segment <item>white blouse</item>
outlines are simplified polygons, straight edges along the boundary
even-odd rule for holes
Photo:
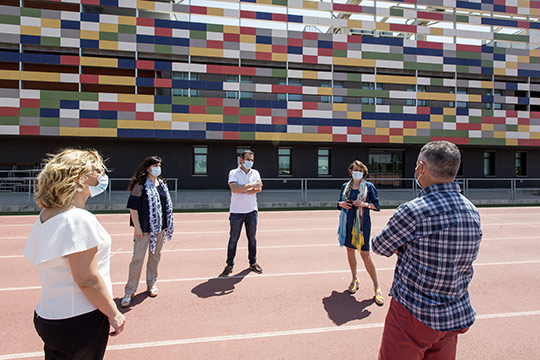
[[[67,255],[87,250],[97,246],[98,252],[98,270],[104,281],[112,298],[112,285],[110,275],[110,255],[111,237],[93,214],[83,209],[76,208],[61,213],[51,218],[44,223],[41,222],[41,214],[33,226],[23,251],[24,256],[39,270],[42,286],[41,296],[36,308],[36,314],[45,319],[64,319],[87,313],[96,309],[88,300],[74,280],[68,260]]]

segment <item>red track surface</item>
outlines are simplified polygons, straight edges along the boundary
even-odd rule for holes
[[[261,212],[259,216],[258,239],[258,260],[264,269],[264,275],[247,272],[247,241],[241,236],[232,279],[215,279],[225,264],[228,222],[226,213],[175,213],[176,231],[173,240],[165,245],[158,280],[160,295],[154,299],[146,297],[145,284],[141,283],[133,306],[126,313],[126,329],[120,336],[110,339],[105,359],[376,359],[382,332],[382,327],[388,306],[378,307],[372,301],[372,283],[359,261],[361,288],[353,297],[345,291],[350,280],[345,251],[337,245],[336,236],[338,211],[298,211],[294,212]],[[469,332],[458,339],[458,359],[539,359],[538,336],[540,332],[540,208],[481,208],[484,236],[470,289],[473,304],[478,314],[478,319]],[[27,236],[36,216],[0,217],[0,342],[0,359],[41,358],[42,343],[33,328],[32,313],[40,294],[38,274],[21,254]],[[111,268],[114,296],[121,297],[131,255],[132,243],[127,214],[97,216],[113,237]],[[389,259],[373,255],[383,292],[387,294],[392,281],[395,256]],[[386,210],[372,215],[374,235],[383,227],[393,211]]]

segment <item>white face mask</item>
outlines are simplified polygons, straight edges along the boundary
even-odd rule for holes
[[[254,162],[249,160],[245,160],[243,165],[247,170],[251,169],[254,163]]]
[[[352,178],[357,181],[362,179],[363,177],[363,173],[360,171],[353,171],[352,174]]]
[[[161,167],[157,166],[151,168],[151,172],[150,173],[155,177],[159,177],[157,176],[161,175]]]
[[[105,191],[108,185],[108,180],[109,182],[108,176],[105,174],[98,176],[98,184],[94,186],[88,186],[90,193],[90,197],[94,197],[100,194]]]
[[[415,169],[415,179],[416,183],[419,188],[424,188],[421,185],[419,181],[420,177],[425,173],[423,171],[418,177],[417,174],[418,167],[420,166],[420,162]],[[424,165],[425,167],[425,164]]]

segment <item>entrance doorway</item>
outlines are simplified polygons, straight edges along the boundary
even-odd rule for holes
[[[377,180],[371,180],[377,188],[381,186],[386,187],[402,187],[402,180],[396,180],[403,178],[403,166],[404,150],[391,150],[378,149],[369,151],[369,173],[371,179],[379,179]]]

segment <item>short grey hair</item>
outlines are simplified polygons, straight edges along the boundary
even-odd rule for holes
[[[449,180],[453,181],[456,176],[460,166],[461,160],[461,155],[457,146],[451,142],[445,141],[434,141],[423,146],[418,157],[418,161],[424,161],[430,172],[435,178]]]

